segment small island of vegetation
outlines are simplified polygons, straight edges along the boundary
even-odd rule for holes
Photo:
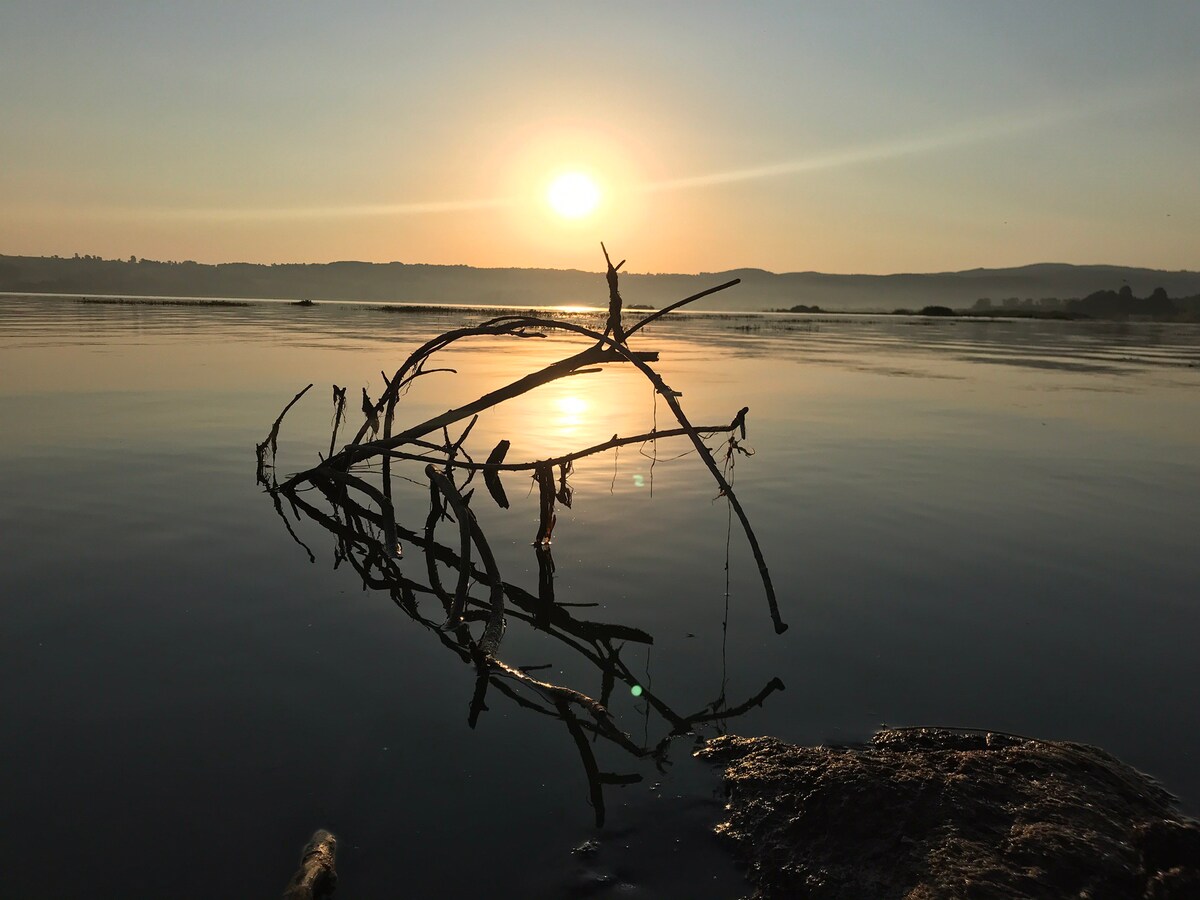
[[[770,312],[785,313],[820,313],[824,312],[820,306],[816,305],[806,305],[800,304],[784,309],[779,309],[769,310]]]

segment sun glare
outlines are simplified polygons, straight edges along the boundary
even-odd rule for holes
[[[557,404],[561,412],[570,416],[577,416],[583,413],[587,409],[588,405],[587,401],[579,397],[573,396],[566,396],[558,399]]]
[[[556,177],[549,186],[546,197],[551,208],[560,216],[570,219],[581,218],[593,212],[599,204],[601,195],[598,186],[589,176],[579,172],[569,172]]]
[[[587,416],[585,416],[589,405],[587,401],[580,397],[572,395],[557,398],[555,404],[558,414],[554,421],[554,425],[559,437],[564,438],[574,436],[578,429],[586,423]]]

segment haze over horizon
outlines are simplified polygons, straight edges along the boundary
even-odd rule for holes
[[[617,3],[598,8],[550,3],[433,5],[185,2],[155,8],[107,0],[86,5],[18,2],[0,13],[0,115],[0,254],[130,256],[210,262],[324,262],[347,259],[597,271],[602,238],[637,272],[712,272],[738,268],[872,274],[955,271],[1054,262],[1125,265],[1172,270],[1200,268],[1200,186],[1194,152],[1200,141],[1200,4],[1179,1],[1140,8],[1117,3],[869,5],[759,3],[739,7]],[[584,176],[584,190],[555,200],[550,184],[564,174]]]

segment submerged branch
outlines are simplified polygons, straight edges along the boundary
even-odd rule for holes
[[[266,477],[267,467],[273,468],[276,454],[278,433],[284,418],[293,406],[313,387],[312,382],[293,397],[291,401],[285,406],[273,424],[265,440],[257,446],[257,455],[258,459],[257,478],[258,482],[267,488],[271,486]],[[268,449],[271,457],[270,464],[265,460]]]
[[[494,462],[491,458],[485,463],[452,460],[394,450],[384,451],[384,455],[391,458],[427,462],[452,467],[487,472],[504,472],[533,471],[544,464],[554,467],[623,446],[647,443],[656,440],[688,435],[690,430],[682,428],[653,431],[626,437],[614,436],[605,442],[580,450],[542,460],[513,463],[501,463],[502,456]],[[733,423],[726,425],[708,425],[694,427],[699,434],[709,436],[721,433],[730,433],[743,427],[740,420],[735,419]]]

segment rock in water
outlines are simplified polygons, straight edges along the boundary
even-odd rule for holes
[[[728,819],[717,828],[747,865],[759,899],[810,898],[821,900],[899,900],[1062,898],[1098,900],[1178,900],[1200,898],[1200,825],[1177,812],[1174,798],[1155,782],[1096,747],[991,733],[928,729],[883,730],[862,748],[796,747],[772,738],[717,737],[697,754],[725,766]]]

